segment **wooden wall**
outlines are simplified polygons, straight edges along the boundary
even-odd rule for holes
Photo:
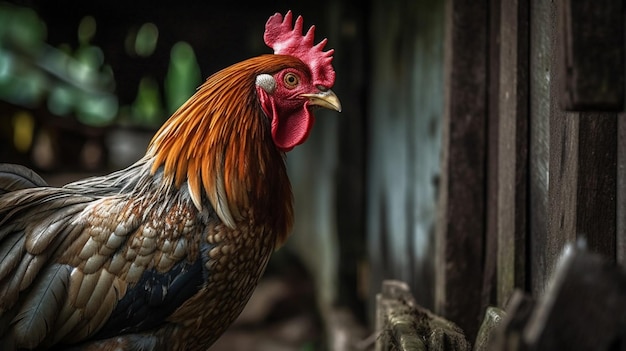
[[[370,114],[371,123],[367,195],[368,243],[374,288],[382,279],[395,278],[409,282],[418,303],[459,324],[472,339],[488,305],[505,306],[515,289],[522,289],[537,297],[542,294],[566,243],[583,239],[591,250],[622,264],[626,255],[624,157],[626,131],[623,110],[624,80],[623,3],[614,0],[599,8],[592,1],[494,0],[447,0],[444,6],[426,0],[414,2],[393,1],[382,6],[373,1],[371,46],[381,49],[373,51]]]

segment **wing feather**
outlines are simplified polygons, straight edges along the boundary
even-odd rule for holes
[[[0,164],[0,194],[15,191],[21,189],[46,186],[46,182],[37,174],[29,168],[15,164]]]
[[[153,198],[137,198],[121,193],[122,189],[134,188],[117,179],[111,182],[100,179],[75,183],[63,188],[31,187],[45,185],[29,173],[19,168],[19,181],[8,181],[9,177],[3,178],[3,169],[0,164],[0,186],[11,191],[0,195],[0,346],[38,348],[58,342],[79,342],[89,337],[114,336],[124,331],[141,332],[158,326],[188,298],[201,288],[204,281],[203,263],[198,250],[201,227],[196,225],[200,217],[187,189],[164,195],[156,191]],[[202,220],[206,219],[211,208],[204,208]],[[145,183],[140,189],[151,189]],[[156,184],[155,189],[164,190]]]
[[[2,257],[0,268],[0,282],[19,264],[22,256],[22,249],[25,240],[24,236],[14,232],[9,236],[3,239],[2,244],[0,247],[0,257]]]
[[[42,269],[48,262],[48,257],[41,255],[33,255],[29,253],[25,255],[29,258],[29,263],[24,274],[24,277],[22,277],[20,287],[20,291],[24,291],[32,284],[34,280]]]
[[[46,251],[55,251],[57,245],[61,243],[64,239],[68,237],[68,230],[76,234],[76,230],[80,230],[84,227],[73,222],[73,218],[84,209],[84,204],[93,200],[85,197],[67,206],[67,202],[63,202],[63,207],[55,208],[53,213],[52,213],[44,219],[33,224],[32,227],[27,227],[28,232],[26,244],[25,248],[30,252],[34,254],[40,254]]]
[[[113,284],[106,286],[106,293],[102,295],[102,299],[95,304],[96,309],[93,313],[93,317],[91,318],[87,328],[88,335],[91,335],[100,329],[107,321],[118,301],[118,298]]]
[[[66,295],[71,269],[69,266],[60,264],[53,264],[43,271],[24,299],[20,311],[13,320],[14,325],[13,332],[17,346],[30,349],[36,347],[43,341],[53,327]]]
[[[89,301],[91,296],[94,292],[97,284],[102,273],[102,269],[92,274],[85,274],[82,279],[80,286],[78,290],[78,294],[74,303],[74,307],[84,309]]]
[[[32,256],[25,256],[14,269],[11,275],[7,276],[2,282],[0,286],[0,313],[4,312],[4,311],[13,307],[19,296],[21,283],[22,279],[26,272],[32,258]]]

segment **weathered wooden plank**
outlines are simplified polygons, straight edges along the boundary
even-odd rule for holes
[[[490,0],[489,19],[489,73],[488,96],[487,136],[486,171],[486,217],[484,261],[482,296],[482,306],[492,305],[496,303],[497,279],[496,281],[498,234],[497,230],[498,212],[498,168],[499,112],[499,101],[498,97],[500,86],[500,20],[501,0]]]
[[[364,88],[366,84],[366,57],[365,42],[362,38],[366,31],[366,23],[363,11],[359,11],[358,4],[351,1],[341,1],[334,4],[335,8],[329,8],[328,13],[336,33],[336,37],[328,39],[342,49],[342,55],[334,58],[334,65],[342,68],[341,73],[343,79],[338,79],[333,90],[340,92],[343,111],[340,116],[325,116],[321,118],[338,118],[338,160],[336,174],[336,206],[338,253],[339,260],[337,281],[338,293],[335,304],[349,307],[352,312],[361,313],[364,309],[365,300],[362,277],[359,276],[359,267],[363,267],[366,255],[365,218],[365,159],[366,147],[365,143],[366,119],[363,118],[366,107],[362,101]]]
[[[515,288],[523,288],[525,284],[527,220],[528,134],[528,0],[504,0],[502,4],[501,19],[500,79],[499,104],[498,184],[497,231],[498,235],[497,260],[497,303],[500,307],[505,305]]]
[[[488,307],[486,311],[480,328],[474,343],[473,351],[487,351],[492,349],[490,347],[497,335],[498,331],[501,327],[503,318],[505,318],[506,314],[502,309],[495,307]]]
[[[376,329],[379,334],[376,340],[375,351],[469,351],[471,346],[460,328],[453,323],[437,315],[417,304],[408,286],[405,282],[390,280],[382,281],[382,290],[376,297],[377,307],[376,316]]]
[[[488,48],[487,43],[488,1],[451,0],[447,2],[445,50],[446,54],[445,97],[442,148],[442,171],[436,242],[437,258],[435,283],[436,293],[436,312],[453,321],[463,328],[471,339],[476,333],[482,316],[481,299],[483,248],[485,223],[485,158],[487,101],[486,97]]]
[[[588,237],[593,250],[615,257],[616,205],[615,193],[617,188],[616,170],[617,126],[614,115],[565,112],[557,100],[558,94],[566,83],[563,70],[559,70],[561,51],[566,47],[560,42],[565,38],[558,35],[557,29],[565,17],[555,15],[561,10],[562,2],[549,2],[537,1],[532,3],[530,57],[531,68],[530,115],[531,126],[530,133],[530,194],[531,280],[532,291],[535,296],[540,295],[555,265],[560,252],[566,243],[575,241],[578,234]]]
[[[618,263],[625,267],[626,267],[626,114],[620,113],[617,117],[618,148],[617,153],[617,183],[616,185],[617,189],[616,196],[617,194],[616,212],[617,216],[616,221],[616,259]]]
[[[565,250],[545,295],[541,297],[524,328],[523,338],[524,350],[615,350],[624,341],[626,322],[621,312],[626,308],[626,276],[623,271],[600,255],[587,252],[570,245]]]
[[[543,247],[534,246],[539,250],[544,264],[541,271],[546,273],[538,283],[541,291],[545,288],[548,278],[552,276],[561,252],[567,243],[575,241],[577,236],[576,225],[577,180],[578,162],[579,114],[565,111],[559,101],[558,97],[565,84],[564,70],[559,69],[560,59],[564,47],[562,43],[563,37],[558,35],[558,30],[562,25],[563,17],[557,15],[564,3],[556,2],[550,8],[550,16],[553,21],[545,34],[550,38],[550,50],[539,54],[550,56],[549,77],[549,93],[543,97],[549,104],[549,164],[548,214],[547,233]],[[547,73],[539,71],[539,75]]]
[[[624,29],[623,0],[603,0],[600,7],[596,0],[562,0],[558,3],[560,7],[559,18],[561,39],[559,43],[561,55],[558,67],[563,71],[564,86],[560,89],[562,104],[567,110],[587,110],[622,111],[624,99]]]
[[[498,330],[492,337],[489,349],[491,351],[511,351],[519,349],[519,342],[522,337],[524,328],[533,311],[535,304],[535,300],[520,290],[516,290],[511,297],[506,307],[506,314],[502,321]]]
[[[553,47],[551,63],[550,128],[550,150],[549,201],[549,230],[544,249],[545,269],[550,272],[558,255],[565,243],[574,241],[578,235],[588,237],[590,249],[606,254],[610,259],[615,259],[616,205],[616,178],[617,126],[615,114],[580,112],[582,113],[564,112],[556,98],[557,94],[567,82],[562,70],[558,69],[560,63],[558,60],[564,47],[561,42],[564,38],[552,29]],[[560,23],[568,18],[561,16],[557,18],[557,29]],[[564,11],[557,6],[566,6],[562,3],[557,3],[555,11]]]
[[[558,3],[533,0],[531,4],[531,25],[530,60],[531,66],[530,103],[530,135],[531,141],[530,158],[530,256],[531,288],[534,296],[541,295],[558,259],[560,253],[565,244],[576,239],[578,168],[578,155],[579,127],[578,114],[565,112],[559,104],[557,96],[564,83],[561,70],[558,69],[560,51],[564,47],[558,43],[563,39],[557,35],[558,21],[563,18],[556,16]]]
[[[610,260],[614,262],[616,258],[616,244],[617,168],[617,115],[610,113],[590,113],[584,112],[578,118],[578,146],[576,212],[576,227],[575,232],[586,238],[589,249],[602,254]]]
[[[376,339],[376,351],[392,350],[396,349],[403,350],[408,350],[427,351],[426,346],[416,331],[411,325],[417,324],[417,321],[412,318],[406,311],[399,311],[400,308],[406,307],[408,303],[414,304],[414,301],[408,286],[405,282],[390,280],[382,281],[382,289],[376,296],[376,313],[375,328],[379,335]]]
[[[542,254],[545,260],[543,270],[546,274],[541,284],[545,286],[547,278],[551,276],[559,255],[566,243],[575,241],[577,236],[576,227],[576,215],[578,156],[578,141],[579,131],[578,114],[564,112],[557,107],[558,102],[553,98],[551,102],[552,106],[550,130],[550,171],[549,180],[550,184],[548,194],[549,213],[548,232]],[[552,78],[558,81],[559,77],[556,73]],[[552,72],[556,72],[553,68]]]
[[[615,311],[623,311],[626,306],[626,275],[624,270],[600,255],[586,250],[583,243],[567,244],[559,258],[557,266],[544,293],[535,300],[517,290],[512,297],[500,326],[490,337],[491,342],[488,349],[493,351],[518,350],[536,351],[547,350],[624,350],[626,335],[626,320],[623,314]]]
[[[553,3],[542,0],[530,0],[530,41],[529,45],[530,55],[530,88],[529,92],[530,100],[530,121],[529,198],[530,252],[529,257],[531,289],[534,296],[538,295],[543,289],[547,275],[547,265],[551,262],[544,251],[547,244],[549,215],[548,196],[550,165],[549,161],[550,125],[551,107],[549,98],[551,94],[551,58],[554,16]]]

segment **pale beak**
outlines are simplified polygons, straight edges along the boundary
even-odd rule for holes
[[[336,95],[332,90],[328,89],[328,90],[313,94],[303,94],[299,95],[309,99],[310,104],[334,110],[340,112],[342,110],[340,101]]]

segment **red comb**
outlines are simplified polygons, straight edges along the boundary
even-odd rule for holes
[[[280,13],[276,13],[268,19],[265,27],[264,40],[266,44],[274,50],[274,54],[290,55],[298,58],[310,67],[313,77],[313,84],[320,85],[329,88],[334,85],[335,77],[335,72],[331,64],[333,57],[334,50],[322,51],[328,40],[324,39],[316,45],[314,45],[314,34],[315,26],[311,26],[305,35],[302,35],[303,27],[303,20],[301,16],[296,19],[295,26],[292,27],[292,12],[288,11],[284,18]]]

